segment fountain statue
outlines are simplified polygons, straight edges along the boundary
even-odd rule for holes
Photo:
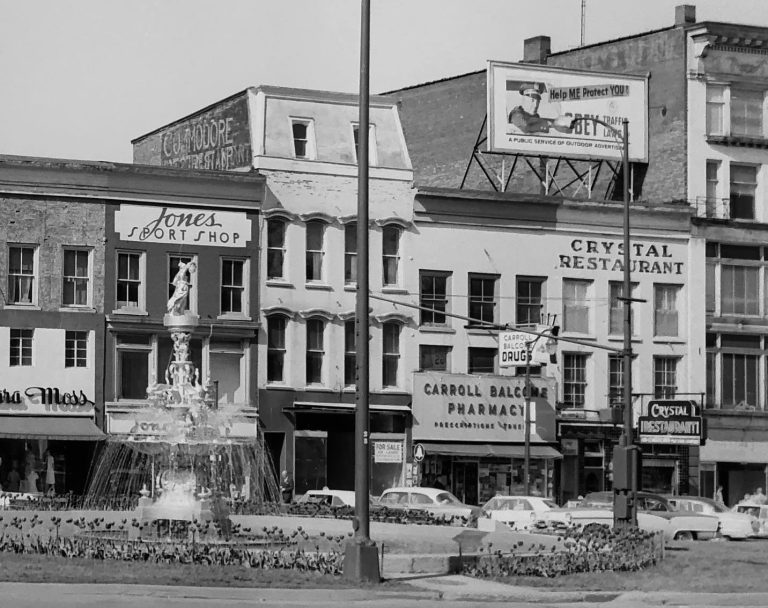
[[[164,383],[157,382],[157,374],[152,374],[145,403],[135,409],[136,424],[126,436],[110,436],[93,469],[85,504],[95,506],[122,500],[132,505],[138,500],[136,519],[143,523],[154,521],[181,522],[213,520],[211,502],[235,499],[276,502],[279,496],[271,462],[260,436],[254,419],[245,417],[248,405],[217,404],[215,385],[209,377],[201,383],[200,373],[191,359],[192,336],[199,323],[199,317],[187,309],[191,276],[196,270],[195,262],[181,262],[173,281],[174,291],[168,301],[163,323],[170,335],[173,353],[164,373]]]

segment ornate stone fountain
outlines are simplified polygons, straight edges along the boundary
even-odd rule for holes
[[[221,520],[221,508],[212,509],[212,504],[220,505],[235,500],[277,501],[278,492],[269,457],[258,434],[255,423],[241,425],[244,407],[232,405],[218,406],[211,378],[201,383],[199,371],[190,358],[190,340],[199,320],[198,316],[186,310],[191,276],[196,269],[193,262],[181,263],[173,282],[175,289],[168,302],[163,321],[173,341],[173,356],[165,372],[165,383],[158,383],[154,376],[147,389],[146,403],[136,410],[136,425],[129,435],[109,438],[91,477],[88,495],[92,506],[125,498],[134,503],[137,496],[136,519],[142,524],[155,521],[182,522]],[[251,434],[243,436],[234,430],[239,423],[239,428],[252,428]]]

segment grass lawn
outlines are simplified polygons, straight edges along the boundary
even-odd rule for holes
[[[341,577],[291,570],[267,570],[255,568],[168,564],[92,560],[79,558],[70,559],[36,555],[20,555],[0,552],[0,581],[20,582],[71,583],[109,583],[157,585],[254,587],[301,588],[348,588],[366,586],[345,582]],[[385,588],[394,589],[401,588],[402,583],[385,583]]]
[[[575,574],[550,579],[535,577],[517,577],[497,578],[501,582],[528,586],[601,591],[649,591],[714,592],[768,592],[768,577],[764,576],[768,568],[768,541],[754,539],[740,542],[714,541],[676,542],[668,546],[665,558],[658,565],[639,572],[608,572]]]

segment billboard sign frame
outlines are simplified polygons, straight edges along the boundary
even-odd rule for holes
[[[621,160],[623,152],[621,137],[623,118],[629,121],[629,161],[648,163],[648,77],[497,61],[490,60],[488,64],[487,78],[488,152],[550,157],[567,157],[586,160]],[[617,134],[594,122],[581,120],[571,130],[570,121],[578,116],[593,116],[613,126]]]

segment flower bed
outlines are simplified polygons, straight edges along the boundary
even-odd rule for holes
[[[481,578],[521,576],[555,577],[561,575],[585,572],[620,571],[636,571],[655,564],[663,557],[663,540],[658,534],[632,529],[611,529],[606,528],[587,531],[568,530],[558,539],[562,547],[553,546],[547,550],[542,546],[524,551],[523,542],[519,543],[519,550],[506,553],[499,551],[493,552],[490,544],[487,555],[482,555],[473,563],[466,563],[463,569],[465,574]]]
[[[312,539],[300,527],[289,534],[276,527],[264,527],[259,533],[248,529],[248,539],[241,542],[236,539],[225,541],[221,539],[201,542],[195,532],[202,532],[202,527],[196,523],[191,524],[194,532],[184,539],[170,537],[166,539],[128,539],[120,533],[127,533],[129,527],[142,527],[135,519],[130,525],[125,519],[117,524],[106,523],[100,518],[63,520],[52,516],[49,523],[36,514],[30,518],[14,518],[5,522],[0,518],[0,552],[101,560],[134,561],[171,564],[213,564],[223,566],[240,566],[269,569],[287,569],[337,575],[342,572],[344,535],[332,536],[321,533],[320,539]],[[65,537],[58,534],[62,524],[75,525],[82,533]],[[306,545],[314,545],[314,551],[306,549]],[[283,546],[291,546],[287,551]]]

